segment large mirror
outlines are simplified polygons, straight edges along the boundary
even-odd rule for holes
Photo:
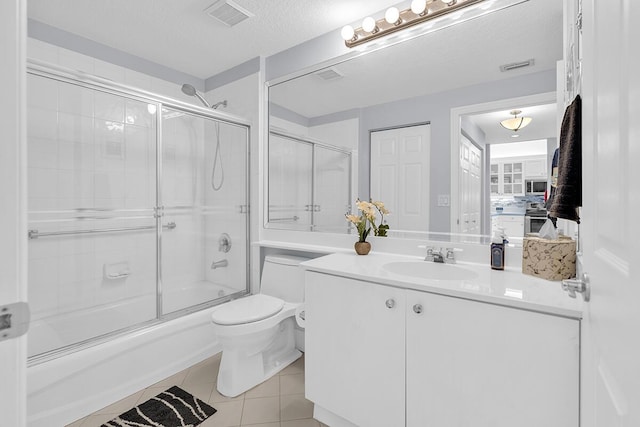
[[[558,61],[562,59],[562,2],[555,0],[537,0],[523,2],[299,76],[269,86],[269,183],[267,227],[338,232],[349,232],[342,215],[356,198],[382,200],[393,213],[388,218],[391,236],[403,236],[413,232],[490,234],[497,195],[491,186],[491,145],[516,141],[512,136],[517,133],[520,141],[543,140],[552,149],[557,132],[555,98]],[[298,211],[324,211],[324,205],[308,198],[314,193],[327,193],[326,189],[301,190],[290,186],[302,185],[305,171],[315,183],[326,182],[336,194],[330,208],[336,222],[329,227],[314,226],[313,220]],[[342,151],[343,157],[326,157],[336,162],[334,168],[323,165],[331,176],[320,177],[310,161],[303,161],[291,153],[308,151],[314,144]],[[500,123],[515,108],[534,119],[527,128],[515,133],[501,127]],[[474,183],[464,181],[464,165],[478,177]],[[292,164],[298,167],[290,180],[281,179]],[[519,195],[525,196],[525,173],[512,179],[522,179]],[[468,204],[477,206],[474,214],[464,213]],[[282,150],[289,153],[288,162],[283,160]],[[464,221],[478,225],[464,227]]]

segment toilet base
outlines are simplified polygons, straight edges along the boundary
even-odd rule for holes
[[[233,346],[228,348],[222,340],[223,352],[217,380],[217,389],[220,394],[229,397],[236,397],[268,379],[299,358],[303,354],[295,348],[294,327],[294,319],[290,317],[267,330],[247,337],[239,344],[237,340],[233,340]]]

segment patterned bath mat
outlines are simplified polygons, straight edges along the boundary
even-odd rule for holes
[[[216,409],[178,387],[174,386],[102,425],[101,427],[196,427],[216,412]]]

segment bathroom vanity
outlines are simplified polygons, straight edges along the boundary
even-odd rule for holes
[[[315,418],[333,427],[447,426],[492,427],[579,427],[579,409],[580,301],[568,298],[559,284],[524,275],[517,270],[493,271],[487,264],[437,264],[417,258],[373,253],[367,256],[333,254],[304,263],[306,286],[306,397],[315,403]]]

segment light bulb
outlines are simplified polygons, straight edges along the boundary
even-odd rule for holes
[[[154,104],[148,104],[147,107],[148,113],[152,115],[156,113],[157,109],[156,105]]]
[[[376,32],[377,29],[376,22],[373,17],[367,17],[363,20],[362,25],[362,29],[366,32],[367,32],[371,33]]]
[[[457,0],[440,0],[444,3],[449,6],[452,6],[456,4],[457,2]]]
[[[387,23],[394,25],[398,25],[400,20],[400,15],[399,10],[395,7],[391,7],[386,11],[385,15],[385,19]]]
[[[411,9],[414,14],[419,15],[420,15],[424,13],[426,9],[427,1],[425,0],[413,0],[411,4]]]
[[[346,41],[352,40],[355,36],[355,32],[354,28],[350,25],[347,25],[342,28],[341,33],[342,38]]]

